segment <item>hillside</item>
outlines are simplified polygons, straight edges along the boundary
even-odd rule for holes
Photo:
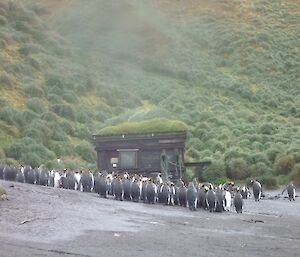
[[[3,5],[1,31],[8,33],[12,41],[2,40],[4,45],[1,64],[1,93],[6,108],[1,107],[1,144],[5,150],[5,157],[28,162],[32,156],[28,154],[28,147],[34,144],[33,151],[41,154],[40,147],[46,154],[39,156],[41,162],[53,160],[55,155],[66,156],[67,160],[86,166],[94,162],[92,147],[87,143],[89,133],[96,133],[105,126],[114,125],[127,121],[136,121],[157,118],[179,119],[189,125],[189,138],[187,144],[187,158],[195,160],[211,159],[218,161],[202,174],[203,179],[213,179],[216,169],[219,177],[229,176],[240,179],[250,176],[263,176],[269,180],[272,175],[288,175],[296,164],[300,162],[300,136],[299,35],[300,7],[297,1],[273,1],[255,0],[247,1],[195,0],[179,1],[163,0],[141,1],[87,1],[41,1],[38,6],[27,0],[24,8],[16,10],[20,20],[9,19],[12,9]],[[51,116],[50,132],[40,128]],[[6,68],[13,64],[21,67],[16,70]],[[64,135],[59,139],[50,133]],[[31,86],[40,93],[31,93]],[[25,44],[25,54],[20,51]],[[27,121],[18,121],[20,116]]]

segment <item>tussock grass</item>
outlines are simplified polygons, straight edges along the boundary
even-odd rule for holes
[[[99,131],[100,136],[101,135],[112,135],[133,134],[140,134],[155,133],[178,132],[183,132],[187,131],[187,125],[183,122],[177,120],[159,119],[150,119],[152,120],[148,120],[139,122],[127,122],[119,124],[120,125],[106,127]]]

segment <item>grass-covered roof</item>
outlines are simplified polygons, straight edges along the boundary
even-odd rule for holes
[[[187,125],[183,122],[178,120],[160,119],[153,119],[149,120],[136,122],[126,122],[113,126],[109,126],[104,128],[100,130],[99,135],[104,135],[102,136],[109,135],[134,134],[160,133],[177,132],[183,132],[187,131]]]

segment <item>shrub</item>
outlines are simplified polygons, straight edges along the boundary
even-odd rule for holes
[[[38,114],[32,111],[28,110],[21,112],[17,112],[15,115],[15,120],[17,124],[20,129],[25,126],[26,126],[33,121],[38,118]]]
[[[65,160],[63,163],[64,167],[71,170],[74,170],[78,169],[78,168],[83,166],[83,163],[78,160]]]
[[[16,111],[11,108],[7,106],[7,107],[2,108],[0,111],[0,120],[2,120],[11,125],[14,125],[15,121],[15,119]]]
[[[35,153],[31,153],[27,152],[29,153],[23,153],[21,157],[21,161],[24,163],[22,164],[29,165],[33,168],[38,167],[43,163],[41,158]]]
[[[5,189],[1,187],[0,188],[0,200],[3,198],[1,197],[7,194]]]
[[[74,109],[72,105],[68,104],[64,103],[66,104],[56,104],[52,106],[52,111],[59,115],[60,116],[70,120],[75,120],[75,113]]]
[[[0,25],[4,25],[8,22],[7,21],[6,17],[5,17],[1,15],[0,16]]]
[[[51,151],[47,149],[44,145],[35,143],[26,147],[27,148],[27,152],[32,153],[34,153],[40,158],[41,162],[40,164],[44,164],[49,160],[55,159],[56,157],[56,155]],[[25,151],[24,155],[26,153]]]
[[[76,103],[78,102],[78,98],[77,97],[72,91],[67,91],[69,92],[65,92],[62,96],[62,98],[66,101],[70,103]]]
[[[45,94],[44,90],[42,86],[38,85],[30,84],[32,85],[28,85],[24,87],[24,90],[25,94],[31,97],[37,97],[41,98],[45,96]]]
[[[22,153],[26,153],[27,151],[26,147],[29,145],[34,143],[33,139],[24,137],[26,138],[23,138],[16,141],[11,145],[7,148],[5,148],[5,152],[6,156],[12,158],[16,159],[20,159],[22,154]]]
[[[6,158],[5,153],[3,149],[0,149],[0,160],[1,160]]]
[[[262,162],[266,164],[266,165],[270,165],[270,163],[268,159],[266,154],[262,152],[257,152],[259,153],[249,154],[247,157],[247,162],[251,164],[255,164],[259,162]]]
[[[43,51],[43,50],[39,45],[35,44],[25,44],[19,49],[19,53],[25,56],[27,56],[31,54],[36,54]]]
[[[63,130],[66,133],[71,136],[75,135],[74,134],[74,129],[70,122],[66,120],[62,120],[64,121],[60,122],[60,126]]]
[[[277,182],[276,178],[272,175],[266,175],[262,176],[257,178],[259,179],[257,179],[262,185],[264,187],[268,189],[273,189],[277,187]]]
[[[225,165],[223,161],[218,161],[214,160],[211,164],[203,169],[202,176],[204,180],[205,181],[213,183],[218,180],[222,178],[226,177],[226,172]]]
[[[227,171],[227,175],[230,179],[239,180],[245,179],[248,175],[248,171],[247,164],[245,160],[241,158],[237,158],[239,159],[234,159],[229,163]]]
[[[2,160],[0,160],[0,162],[7,165],[11,165],[18,166],[19,164],[20,163],[16,160],[12,158],[6,158]]]
[[[95,162],[95,151],[91,144],[87,142],[82,142],[82,143],[76,146],[75,149],[76,153],[84,160],[91,163],[94,162]]]
[[[32,10],[38,15],[42,16],[46,14],[49,14],[49,10],[47,9],[48,8],[38,3],[35,3],[34,6],[31,7]]]
[[[27,103],[28,108],[33,111],[40,114],[46,111],[45,105],[44,104],[39,98],[35,97],[33,98],[28,99],[26,105]]]
[[[14,81],[13,82],[13,77],[7,73],[6,72],[2,72],[2,74],[0,76],[0,84],[4,85],[5,86],[10,88],[13,87]]]
[[[86,123],[90,121],[92,117],[88,113],[84,108],[77,108],[76,115],[76,120],[81,123]]]
[[[35,128],[30,127],[26,129],[22,132],[22,136],[24,137],[28,137],[33,139],[38,142],[42,143],[43,141],[44,140],[45,140],[43,132],[39,130],[36,128]]]
[[[229,162],[233,159],[236,159],[245,157],[245,154],[241,148],[237,147],[233,147],[229,149],[225,152],[225,154],[224,158],[226,163],[231,163]]]
[[[64,87],[63,81],[62,78],[56,75],[52,74],[48,74],[46,79],[46,83],[47,87],[51,87],[49,88],[55,87],[61,89],[65,88]]]
[[[278,175],[280,176],[276,176],[276,180],[278,185],[281,186],[281,185],[285,185],[289,182],[290,178],[290,176],[282,175]]]
[[[74,153],[74,149],[73,146],[66,142],[55,141],[51,141],[48,146],[50,150],[54,152],[57,156],[61,156],[72,155]]]
[[[5,66],[5,71],[10,74],[13,75],[18,76],[19,74],[23,74],[25,70],[26,67],[21,63],[12,63],[14,64],[9,64]]]
[[[295,186],[300,187],[300,164],[296,164],[293,168],[293,169],[290,175],[290,179],[294,182]]]
[[[272,171],[270,167],[268,166],[263,162],[258,162],[258,163],[251,165],[250,170],[251,176],[256,177],[264,175],[268,173],[270,174]]]
[[[80,138],[80,139],[89,140],[91,137],[91,133],[89,129],[85,126],[83,126],[78,128],[77,128],[74,133],[74,136]]]
[[[32,57],[28,57],[27,60],[32,67],[39,71],[42,69],[41,65],[39,61]]]
[[[42,119],[48,122],[53,122],[58,123],[59,119],[59,118],[55,113],[51,112],[45,112],[41,115],[41,119]]]
[[[191,182],[194,176],[194,173],[192,169],[186,169],[186,170],[183,174],[183,181],[186,183],[190,182],[190,180]]]
[[[269,135],[273,134],[276,129],[276,126],[272,123],[264,123],[264,125],[263,123],[259,129],[259,131],[263,134]]]
[[[68,139],[67,135],[57,123],[52,122],[49,124],[49,128],[50,128],[52,132],[51,137],[52,140],[59,141],[66,141]]]
[[[95,119],[98,121],[103,122],[107,120],[111,115],[111,114],[106,111],[102,110],[97,110],[99,111],[96,111],[95,115]]]
[[[274,166],[275,173],[278,175],[283,174],[281,175],[286,175],[290,173],[293,168],[295,163],[294,158],[295,157],[291,154],[287,154],[289,155],[284,155],[278,158],[275,163]]]
[[[6,17],[7,15],[7,14],[6,10],[2,7],[0,5],[0,15]]]
[[[17,137],[19,133],[19,131],[15,126],[9,125],[8,125],[4,122],[0,121],[0,130],[4,132],[8,135],[10,135],[14,137]]]
[[[6,46],[6,41],[2,39],[0,39],[0,49],[3,48],[7,47]]]
[[[37,119],[33,121],[32,122],[27,124],[25,128],[24,126],[23,133],[26,131],[28,131],[30,134],[30,130],[35,130],[39,131],[43,138],[46,140],[51,137],[51,132],[52,132],[48,125],[48,123],[43,120]]]
[[[276,147],[273,147],[269,148],[266,152],[268,159],[272,164],[276,159],[278,155],[282,153],[283,149],[281,149]]]

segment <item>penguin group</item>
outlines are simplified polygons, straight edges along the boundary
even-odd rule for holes
[[[120,173],[95,172],[87,171],[53,170],[49,171],[46,167],[42,166],[33,169],[29,166],[22,166],[18,168],[10,165],[0,165],[0,179],[19,182],[66,189],[76,190],[84,192],[94,192],[103,198],[112,198],[116,200],[123,201],[141,202],[151,204],[157,204],[186,207],[192,211],[202,209],[211,212],[228,212],[234,208],[237,213],[243,213],[244,199],[248,199],[251,195],[248,187],[235,187],[233,182],[230,181],[216,186],[210,183],[198,183],[196,179],[186,185],[180,178],[176,182],[170,181],[164,181],[159,173],[155,178],[149,178],[138,174]],[[256,180],[251,181],[253,189],[253,194],[255,201],[259,201],[262,193],[261,188],[261,184]],[[290,197],[289,199],[295,201],[295,188],[293,184],[289,184],[286,189]]]

